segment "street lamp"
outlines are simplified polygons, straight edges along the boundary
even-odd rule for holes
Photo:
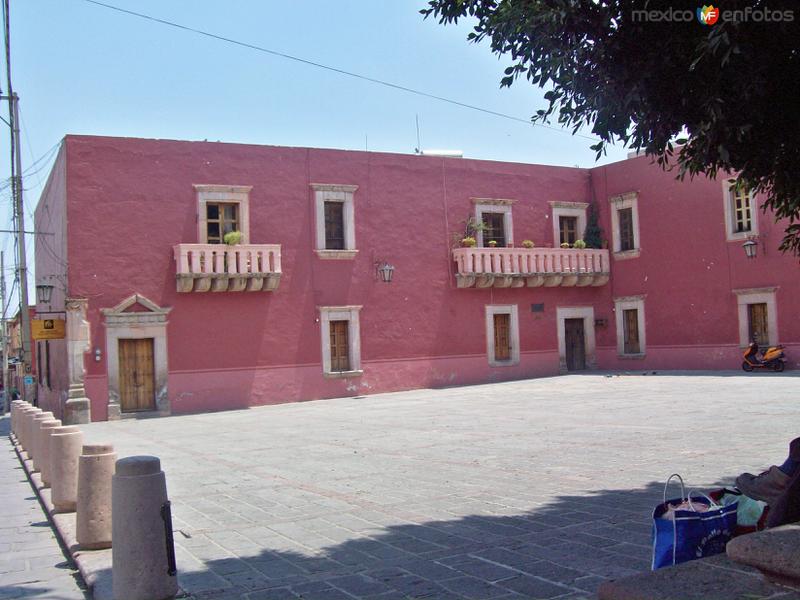
[[[377,266],[377,272],[380,277],[381,281],[388,283],[392,282],[393,275],[395,267],[387,262],[383,262],[380,266]]]
[[[742,246],[748,259],[752,259],[756,257],[757,253],[757,243],[752,239],[748,239]]]
[[[49,284],[38,284],[36,286],[37,302],[43,304],[48,304],[50,303],[54,286]]]

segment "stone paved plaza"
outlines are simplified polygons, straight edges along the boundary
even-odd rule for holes
[[[172,499],[181,586],[196,598],[473,598],[590,598],[602,580],[649,569],[650,513],[670,472],[680,472],[691,486],[706,487],[784,459],[788,440],[798,433],[798,377],[733,374],[718,375],[579,375],[442,390],[427,390],[284,405],[212,414],[94,424],[86,427],[88,441],[113,441],[120,455],[153,454],[161,457]]]
[[[221,413],[91,424],[85,428],[87,442],[113,441],[120,455],[153,454],[161,457],[172,499],[180,584],[193,598],[248,599],[311,598],[338,599],[367,598],[591,598],[601,581],[649,569],[650,510],[660,499],[665,478],[674,471],[683,474],[688,484],[702,488],[726,482],[743,470],[758,470],[785,457],[787,441],[798,433],[798,378],[790,374],[730,375],[578,375],[442,390],[426,390],[266,407]]]

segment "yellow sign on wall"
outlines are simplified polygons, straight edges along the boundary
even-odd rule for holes
[[[65,321],[58,319],[35,319],[31,321],[32,336],[34,340],[65,339]]]

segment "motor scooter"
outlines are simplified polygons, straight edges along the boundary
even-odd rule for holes
[[[743,356],[742,369],[747,372],[751,372],[756,369],[768,369],[777,372],[782,372],[785,368],[786,359],[783,345],[769,346],[759,357],[759,346],[754,339],[749,345]]]

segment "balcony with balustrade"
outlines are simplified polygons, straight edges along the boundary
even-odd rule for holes
[[[466,247],[453,249],[453,258],[456,263],[456,279],[458,288],[517,287],[577,287],[605,285],[609,279],[609,252],[605,249],[541,248],[486,248]]]
[[[176,279],[178,292],[205,292],[274,291],[278,287],[281,276],[281,246],[277,244],[242,244],[236,245],[214,244],[179,244],[173,247],[177,270]]]

